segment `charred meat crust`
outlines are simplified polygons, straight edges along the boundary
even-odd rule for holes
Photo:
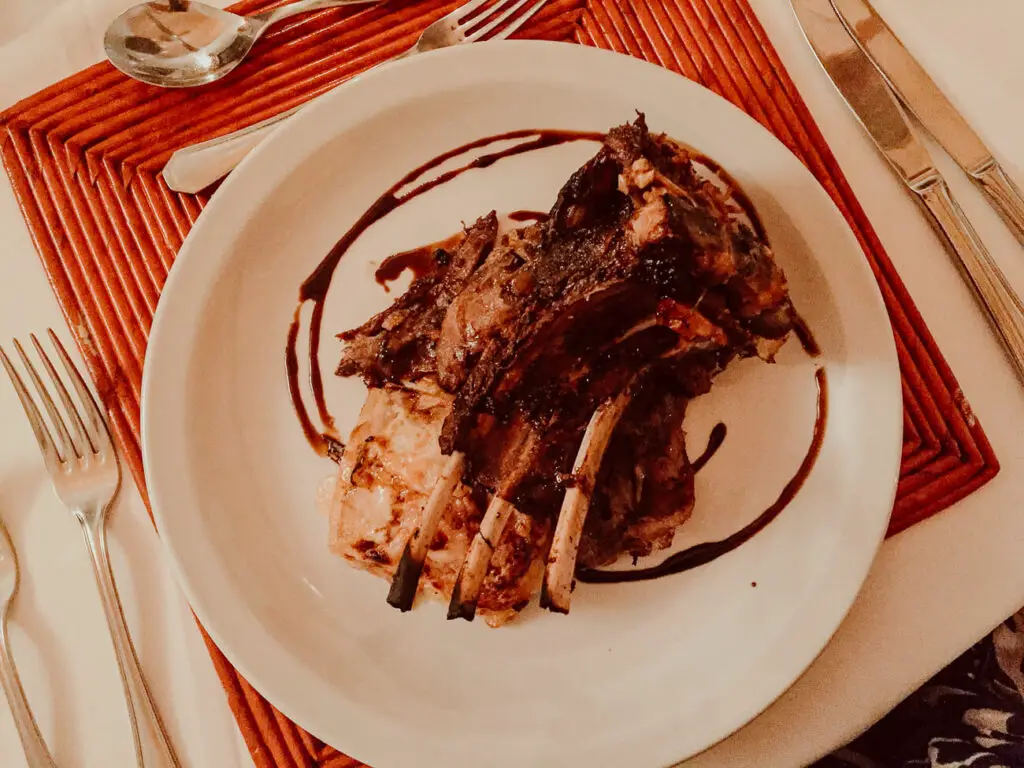
[[[409,288],[397,301],[362,325],[338,335],[344,344],[341,360],[334,373],[339,376],[359,376],[370,386],[418,379],[436,371],[435,359],[441,324],[450,304],[462,290],[478,266],[486,259],[494,244],[498,226],[497,215],[493,211],[479,219],[465,231],[464,237],[451,254],[441,248],[434,252],[435,269],[413,281]]]
[[[785,281],[766,244],[730,209],[725,194],[696,175],[685,151],[668,139],[650,135],[641,116],[635,123],[613,129],[601,150],[566,182],[544,225],[539,255],[506,272],[506,284],[486,286],[491,292],[503,294],[503,322],[493,324],[501,333],[490,335],[465,378],[445,381],[456,400],[441,434],[443,452],[466,450],[481,413],[508,412],[508,402],[521,409],[535,407],[535,381],[564,379],[566,356],[551,355],[549,349],[570,345],[574,329],[595,349],[617,333],[611,308],[631,307],[634,312],[665,298],[696,309],[723,332],[726,343],[742,356],[758,354],[757,337],[780,338],[789,332],[791,311]],[[572,364],[587,366],[584,349]],[[527,291],[506,290],[512,284],[530,287]],[[495,305],[501,302],[480,300],[481,305]],[[471,279],[467,293],[479,285]],[[602,314],[612,321],[594,322]]]

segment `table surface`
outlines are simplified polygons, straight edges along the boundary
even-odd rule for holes
[[[952,509],[886,542],[852,611],[827,649],[798,683],[758,719],[687,766],[793,766],[805,764],[850,739],[1024,603],[1024,517],[1019,510],[1024,489],[1024,394],[946,255],[925,220],[863,135],[812,57],[784,0],[751,0],[759,16],[819,124],[992,441],[1004,469],[993,482]],[[113,654],[79,528],[52,494],[30,431],[11,388],[0,380],[0,513],[20,553],[23,587],[10,618],[13,649],[35,714],[60,766],[108,768],[133,764],[131,740]],[[251,765],[189,610],[173,580],[137,491],[129,484],[112,516],[109,536],[119,588],[142,662],[184,766],[224,768]],[[1015,95],[1024,92],[1024,48],[1016,44],[1015,31],[1024,27],[1024,6],[1014,0],[875,0],[876,6],[1021,183],[1024,149],[1018,139],[1022,107]],[[100,59],[103,29],[132,0],[0,0],[0,109]],[[70,339],[4,175],[0,173],[0,342],[51,326]],[[1017,288],[1024,291],[1024,253],[983,199],[943,155],[939,164],[984,239]],[[26,765],[5,703],[0,705],[0,766],[16,768]]]

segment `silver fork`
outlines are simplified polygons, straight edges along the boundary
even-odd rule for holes
[[[165,181],[172,190],[184,193],[197,193],[228,173],[279,124],[303,108],[304,104],[237,131],[180,149],[173,153],[162,172]],[[424,52],[481,40],[508,21],[507,26],[487,39],[493,40],[505,39],[517,30],[549,0],[500,0],[489,7],[484,7],[489,0],[470,0],[427,27],[410,49],[371,68]],[[509,22],[513,15],[521,11],[521,15]]]
[[[32,768],[56,768],[53,760],[43,739],[30,708],[19,678],[8,643],[7,626],[8,612],[17,594],[19,583],[19,570],[16,552],[4,524],[0,520],[0,683],[9,703],[28,764]]]
[[[138,766],[147,768],[180,766],[149,691],[125,622],[108,556],[105,525],[108,511],[120,487],[121,473],[118,457],[102,414],[85,383],[55,333],[49,329],[49,337],[78,399],[78,405],[34,334],[32,343],[62,406],[58,408],[21,344],[14,339],[14,346],[48,416],[53,432],[42,418],[39,408],[7,354],[0,346],[0,359],[15,388],[33,430],[58,497],[80,523],[89,552],[103,607],[112,638],[123,684]]]

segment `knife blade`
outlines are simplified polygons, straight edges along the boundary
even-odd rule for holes
[[[851,35],[829,0],[790,0],[799,24],[812,49],[839,92],[890,165],[931,216],[931,220],[1004,348],[1019,380],[1024,384],[1024,305],[988,252],[952,194],[902,108],[879,71]]]
[[[805,36],[828,75],[858,119],[902,179],[911,186],[938,173],[930,156],[882,77],[876,70],[848,33],[828,0],[792,0],[792,5]]]
[[[867,0],[831,0],[834,9],[846,28],[903,103],[953,159],[982,189],[1021,242],[1024,243],[1024,196],[998,163],[993,154],[919,63]]]

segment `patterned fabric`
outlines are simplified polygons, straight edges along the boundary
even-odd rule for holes
[[[818,762],[814,768],[1024,768],[1024,614],[1024,609],[1006,621],[898,706],[865,734],[847,747]]]

